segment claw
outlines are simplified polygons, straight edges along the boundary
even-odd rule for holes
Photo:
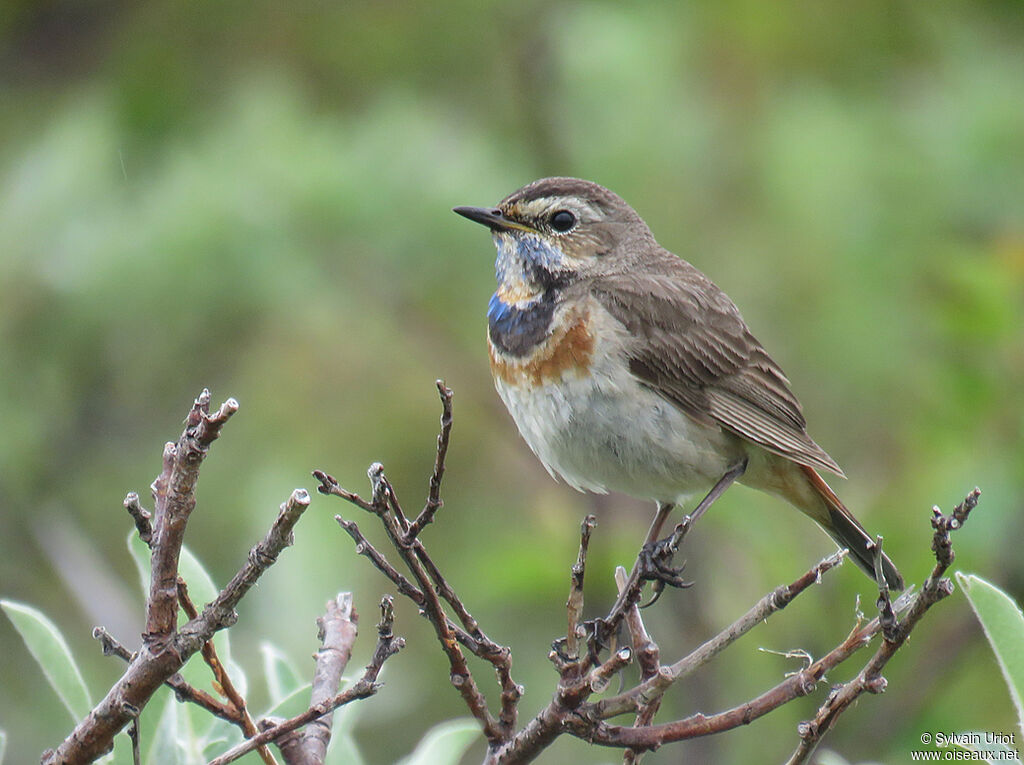
[[[649,602],[641,606],[645,608],[654,604],[667,586],[678,588],[688,588],[694,583],[686,581],[681,575],[685,568],[685,564],[675,567],[671,565],[676,548],[671,535],[663,539],[644,545],[639,556],[639,571],[638,575],[641,581],[654,581],[654,596]]]
[[[664,591],[665,587],[664,583],[660,581],[656,581],[653,586],[653,593],[651,599],[645,603],[639,603],[637,608],[644,609],[652,606],[660,599],[661,595]]]
[[[598,618],[584,621],[580,625],[587,648],[587,653],[590,660],[596,665],[600,664],[599,653],[610,648],[608,640],[609,635],[605,621]],[[552,641],[551,646],[557,657],[563,661],[574,661],[580,658],[573,659],[569,656],[566,648],[567,640],[564,636]]]

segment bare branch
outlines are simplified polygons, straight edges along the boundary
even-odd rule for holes
[[[230,397],[215,414],[209,414],[210,392],[205,388],[196,400],[186,419],[186,427],[176,444],[168,443],[164,451],[163,470],[152,485],[154,501],[150,592],[147,604],[146,632],[143,637],[155,654],[168,649],[177,621],[177,585],[178,563],[187,522],[195,506],[194,491],[201,465],[213,440],[217,438],[223,425],[238,409],[238,403]]]
[[[581,630],[581,626],[584,601],[584,593],[583,589],[587,554],[591,533],[596,524],[596,517],[592,515],[587,515],[581,525],[581,536],[577,560],[571,569],[570,586],[570,593],[566,604],[567,608],[568,624],[565,644],[566,648],[566,657],[571,661],[579,658],[579,639],[585,635]]]
[[[626,623],[629,630],[632,644],[637,655],[637,660],[641,670],[643,679],[648,679],[658,673],[660,669],[660,649],[650,636],[642,619],[639,606],[634,603],[626,612],[625,617]],[[627,575],[625,569],[620,566],[615,569],[615,579],[620,594],[627,583]]]
[[[768,594],[739,619],[688,656],[670,666],[648,666],[646,672],[649,676],[638,685],[620,694],[589,703],[585,698],[595,689],[578,686],[562,690],[567,676],[563,667],[557,697],[518,733],[500,747],[492,747],[487,763],[526,762],[535,757],[555,738],[565,732],[594,743],[633,750],[634,762],[641,752],[653,749],[667,742],[728,730],[764,714],[797,697],[809,693],[826,671],[862,645],[851,637],[844,641],[849,653],[828,654],[814,673],[809,668],[747,704],[710,717],[699,715],[663,725],[611,726],[600,721],[624,713],[644,714],[644,710],[657,703],[667,689],[677,680],[708,661],[748,631],[781,609],[843,559],[845,553],[839,552],[823,560],[790,585],[780,587]],[[661,652],[645,630],[635,627],[634,652],[640,648],[635,634],[640,634],[646,652]],[[878,630],[876,621],[868,639]]]
[[[285,503],[281,505],[278,515],[264,538],[251,549],[246,563],[211,603],[207,604],[199,618],[183,625],[176,641],[180,650],[185,647],[190,648],[200,640],[204,642],[217,630],[232,625],[238,618],[233,609],[259,578],[276,560],[280,553],[294,542],[292,532],[295,525],[310,504],[310,498],[306,489],[295,489]],[[211,626],[209,636],[204,637]]]
[[[824,735],[834,727],[838,718],[862,693],[882,693],[888,685],[881,672],[892,657],[905,643],[908,637],[928,609],[953,592],[952,581],[942,578],[955,558],[950,539],[950,532],[961,528],[971,511],[976,507],[980,497],[980,490],[976,488],[946,517],[937,506],[933,508],[931,521],[934,531],[932,546],[936,561],[935,566],[902,621],[897,621],[891,607],[888,590],[882,577],[879,601],[882,620],[888,622],[884,627],[885,639],[871,658],[854,678],[833,691],[819,708],[813,720],[801,723],[799,730],[801,741],[789,761],[789,765],[801,765],[808,762]]]
[[[139,537],[148,547],[151,543],[152,539],[151,514],[141,506],[139,497],[136,492],[129,492],[123,502],[124,506],[134,520]]]
[[[439,493],[452,422],[451,413],[452,391],[438,381],[442,404],[441,430],[427,504],[415,521],[409,523],[394,490],[379,463],[373,463],[368,470],[371,486],[371,501],[342,488],[334,478],[323,471],[314,471],[313,476],[320,481],[318,492],[339,497],[379,517],[392,545],[411,573],[414,581],[408,579],[365,539],[355,523],[337,517],[339,524],[355,540],[357,552],[366,556],[408,597],[419,607],[434,627],[439,642],[449,661],[451,682],[458,689],[471,713],[479,720],[488,741],[496,741],[511,734],[516,724],[516,708],[523,689],[511,678],[511,652],[487,637],[429,555],[417,535],[420,529],[432,520],[435,512],[441,505]],[[492,716],[463,655],[460,645],[493,665],[501,685],[501,709],[497,720]],[[445,612],[442,601],[450,606],[458,622],[454,623]]]
[[[783,609],[810,586],[819,583],[824,574],[841,564],[848,554],[847,550],[839,550],[821,561],[791,584],[781,586],[764,597],[735,622],[687,656],[671,665],[670,671],[675,679],[684,677],[709,661],[726,647],[777,612]]]
[[[347,521],[341,515],[336,515],[335,520],[352,538],[356,544],[356,553],[368,557],[376,568],[394,583],[400,594],[406,596],[418,606],[422,607],[425,601],[422,591],[414,585],[391,564],[387,560],[363,535],[354,521]]]
[[[317,619],[321,645],[315,656],[316,666],[312,687],[310,706],[315,706],[336,696],[357,635],[358,615],[354,608],[352,594],[345,592],[327,602],[325,615]],[[288,765],[321,765],[324,761],[330,740],[334,714],[330,713],[312,721],[301,731],[297,729],[277,739],[275,743],[280,749]]]
[[[237,710],[217,699],[205,691],[194,687],[190,684],[179,674],[174,674],[163,683],[174,691],[176,697],[179,701],[194,703],[215,716],[235,725],[241,724]],[[129,663],[134,659],[133,654],[102,627],[96,627],[93,631],[93,637],[101,642],[103,654],[116,656]]]
[[[644,581],[653,577],[644,570],[652,565],[656,570],[654,599],[646,605],[651,605],[658,599],[667,581],[677,587],[689,587],[680,577],[681,569],[671,569],[671,561],[687,534],[707,510],[744,471],[747,463],[746,458],[725,473],[691,513],[687,514],[666,539],[656,541],[662,525],[674,505],[662,503],[625,585],[621,587],[617,600],[607,617],[599,623],[593,639],[598,646],[605,644],[617,631],[625,615],[626,610],[638,602]]]
[[[641,671],[641,681],[647,681],[659,675],[662,670],[660,659],[660,648],[648,632],[641,616],[639,605],[635,603],[626,610],[625,619]],[[640,702],[633,726],[638,727],[650,725],[661,704],[661,696],[657,696],[647,701]],[[631,749],[626,749],[623,760],[624,765],[634,765],[642,758],[642,753]],[[626,570],[621,566],[616,568],[615,579],[620,593],[625,589],[627,578]]]
[[[132,719],[128,729],[128,735],[131,741],[132,747],[132,753],[133,765],[141,765],[140,737],[139,724],[139,718],[137,714]]]
[[[132,717],[130,709],[142,709],[157,688],[177,672],[216,632],[233,624],[237,618],[234,607],[291,541],[291,530],[309,504],[309,495],[304,489],[296,489],[285,503],[264,539],[250,551],[249,559],[230,582],[197,618],[190,620],[157,651],[151,642],[144,642],[139,652],[135,654],[127,670],[99,704],[82,720],[56,750],[48,752],[43,759],[44,765],[51,765],[89,762],[111,749],[113,736],[127,725]],[[154,539],[154,548],[163,543],[158,533]]]
[[[479,720],[488,739],[497,741],[501,736],[498,723],[488,710],[486,701],[470,671],[441,604],[440,588],[435,589],[434,584],[422,560],[427,557],[418,539],[413,541],[412,547],[404,545],[401,531],[395,519],[385,512],[379,516],[393,545],[413,575],[424,597],[422,607],[434,629],[440,644],[449,661],[451,682],[461,694],[471,713]],[[375,482],[384,476],[379,469],[379,463],[375,463],[370,469],[375,495],[383,481]],[[445,587],[445,592],[451,594],[451,588]],[[437,571],[431,562],[430,567]]]
[[[201,647],[201,655],[212,672],[216,686],[235,710],[239,726],[248,738],[258,733],[256,725],[248,711],[247,703],[237,689],[219,658],[215,645],[212,638]],[[179,602],[188,619],[197,619],[198,613],[190,597],[186,582],[179,575],[178,580],[178,590]],[[276,759],[268,748],[260,747],[258,753],[266,765],[277,765]]]
[[[435,383],[442,401],[441,429],[437,439],[437,447],[434,468],[429,482],[428,497],[424,508],[406,531],[406,540],[410,541],[418,535],[422,528],[431,523],[438,509],[444,505],[440,497],[440,488],[445,469],[445,463],[453,420],[452,413],[453,391],[445,385],[444,381],[439,379]]]
[[[420,589],[413,584],[394,567],[363,535],[355,522],[345,520],[340,516],[335,516],[335,520],[354,539],[356,553],[368,557],[375,567],[394,583],[399,593],[407,597],[415,604],[422,609],[425,602],[425,597]],[[494,644],[490,643],[485,636],[480,633],[480,639],[470,634],[448,618],[448,626],[458,641],[475,655],[485,658],[501,652],[494,650]]]
[[[948,583],[940,578],[945,569],[938,566],[919,595],[906,593],[893,604],[884,583],[880,586],[879,615],[866,624],[859,621],[847,637],[829,653],[749,701],[713,715],[698,714],[658,725],[653,722],[664,693],[673,683],[712,660],[727,647],[782,608],[844,560],[846,550],[827,557],[790,584],[769,592],[740,618],[685,657],[664,666],[661,649],[645,627],[638,605],[644,579],[684,586],[678,570],[671,567],[672,556],[703,511],[744,471],[741,463],[729,472],[666,539],[656,538],[671,506],[662,505],[629,577],[618,571],[619,596],[606,618],[583,622],[584,580],[587,551],[595,520],[589,516],[582,525],[578,557],[571,573],[566,637],[555,642],[550,656],[560,676],[552,701],[516,732],[516,712],[522,691],[511,679],[509,650],[489,641],[417,536],[440,505],[440,485],[450,426],[450,392],[439,383],[444,413],[427,505],[417,518],[410,522],[379,462],[370,467],[371,495],[369,501],[340,487],[335,479],[319,470],[314,474],[321,483],[318,491],[340,497],[380,519],[391,545],[411,574],[408,578],[367,541],[353,521],[337,520],[356,543],[357,552],[366,556],[430,621],[451,668],[451,678],[488,739],[487,764],[528,762],[537,757],[557,737],[566,733],[596,744],[624,749],[625,763],[636,763],[643,753],[670,742],[722,732],[747,723],[796,698],[811,693],[829,672],[881,634],[884,640],[856,682],[822,706],[849,703],[863,691],[878,692],[885,687],[879,672],[926,609],[948,592]],[[502,707],[498,720],[493,717],[466,664],[463,648],[493,663],[502,686]],[[936,514],[934,544],[939,560],[953,560],[947,532],[961,523],[976,502],[975,495],[949,517]],[[588,701],[635,659],[640,666],[641,680],[632,688],[598,701]],[[622,621],[628,626],[631,647],[614,648]],[[632,725],[613,725],[604,721],[626,712],[635,715]],[[881,560],[881,539],[877,540],[874,551]],[[586,652],[581,640],[588,637]]]
[[[378,642],[373,656],[360,679],[350,688],[310,707],[304,713],[269,728],[211,761],[207,765],[226,765],[236,760],[260,746],[276,740],[288,733],[332,712],[340,706],[375,694],[381,685],[376,680],[385,661],[404,647],[404,640],[393,635],[393,610],[391,598],[387,596],[381,602],[382,617],[378,627]]]

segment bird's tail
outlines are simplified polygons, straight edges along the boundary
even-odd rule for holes
[[[854,562],[871,578],[875,580],[874,555],[874,541],[863,527],[843,504],[834,492],[815,470],[808,466],[798,466],[807,478],[807,484],[815,496],[820,499],[824,507],[824,513],[809,513],[830,536],[842,547],[847,548]],[[883,553],[881,559],[881,570],[887,584],[894,591],[904,590],[904,581],[898,570],[891,560]]]

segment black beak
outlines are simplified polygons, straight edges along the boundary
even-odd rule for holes
[[[468,219],[486,226],[493,231],[505,231],[509,230],[532,231],[534,230],[505,216],[499,208],[486,208],[467,206],[453,207],[454,212]]]

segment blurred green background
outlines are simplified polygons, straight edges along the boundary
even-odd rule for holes
[[[610,606],[613,566],[631,562],[652,508],[620,496],[589,498],[551,480],[523,444],[492,389],[485,352],[485,306],[494,284],[487,233],[449,213],[454,204],[489,204],[540,175],[576,174],[614,188],[648,220],[661,243],[696,264],[725,289],[792,380],[816,438],[848,472],[838,491],[916,583],[929,571],[930,506],[949,508],[977,483],[983,505],[956,539],[957,565],[1024,596],[1024,393],[1024,13],[1019,2],[614,3],[192,2],[101,0],[8,0],[0,15],[0,595],[41,606],[63,629],[94,693],[110,686],[122,668],[88,637],[96,623],[136,646],[141,626],[139,584],[124,543],[131,524],[120,503],[128,489],[147,497],[163,450],[203,385],[242,404],[204,466],[187,543],[223,584],[295,486],[314,487],[308,471],[322,467],[351,489],[366,491],[365,467],[379,459],[409,508],[425,497],[440,409],[432,381],[442,376],[455,391],[456,418],[440,520],[423,538],[490,636],[513,647],[524,720],[549,700],[555,677],[545,655],[564,629],[564,602],[582,515],[598,512],[589,573],[588,615]],[[935,609],[887,671],[889,691],[850,710],[826,743],[851,761],[906,762],[922,731],[1015,730],[1009,695],[961,593]],[[829,540],[780,501],[736,488],[686,541],[691,590],[669,593],[647,619],[666,660],[679,656],[735,618],[768,589],[792,580],[833,548]],[[261,709],[259,641],[272,641],[311,671],[316,617],[336,590],[352,589],[364,621],[352,668],[369,659],[377,599],[390,589],[331,519],[340,511],[382,543],[376,524],[338,501],[316,497],[290,548],[242,606],[232,645]],[[821,654],[847,635],[858,603],[871,610],[871,583],[849,564],[672,693],[658,719],[723,709],[755,696],[798,665],[757,647]],[[427,624],[402,602],[396,625],[409,647],[386,666],[382,693],[361,705],[353,732],[370,764],[404,755],[432,723],[466,714]],[[8,762],[33,762],[72,727],[8,621],[0,619],[0,726],[10,733]],[[825,697],[823,688],[742,730],[662,749],[650,763],[780,761],[796,746],[796,727]],[[618,762],[617,754],[564,739],[541,762]],[[492,671],[473,665],[493,700]]]

